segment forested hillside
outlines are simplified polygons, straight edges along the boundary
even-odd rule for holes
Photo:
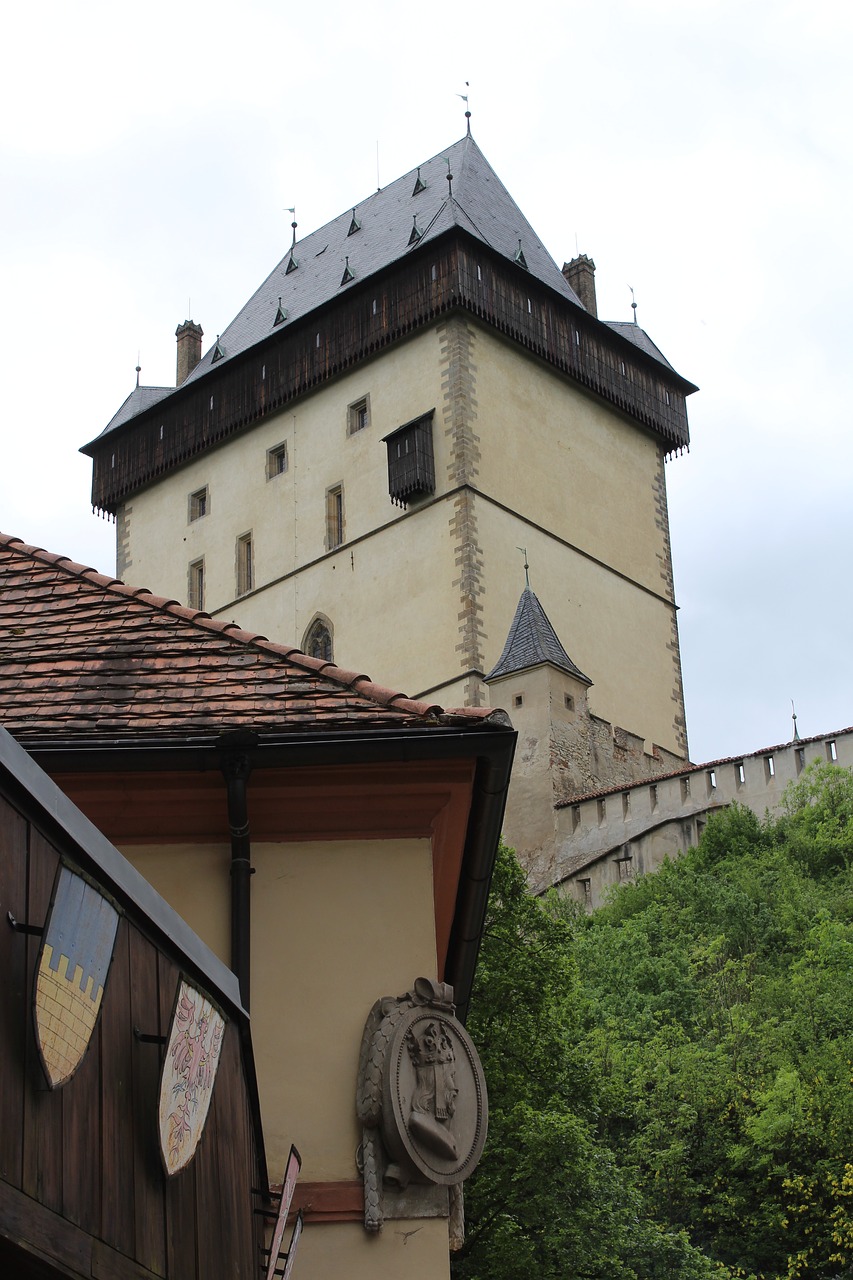
[[[853,776],[831,765],[810,769],[788,794],[785,816],[762,824],[750,811],[735,808],[710,821],[699,847],[638,883],[624,886],[594,916],[577,915],[569,904],[531,899],[513,855],[503,850],[496,872],[469,1028],[482,1053],[490,1090],[490,1137],[481,1166],[466,1188],[467,1243],[453,1264],[457,1280],[631,1279],[723,1277],[853,1278]]]

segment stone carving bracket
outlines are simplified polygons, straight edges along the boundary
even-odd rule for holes
[[[365,1229],[377,1232],[383,1223],[385,1192],[406,1190],[408,1199],[421,1187],[424,1199],[432,1186],[450,1188],[454,1234],[457,1240],[461,1232],[461,1184],[475,1168],[485,1144],[488,1108],[485,1080],[479,1058],[467,1032],[455,1016],[452,987],[420,977],[404,996],[377,999],[366,1021],[361,1046],[356,1104],[362,1131],[359,1165],[364,1181]]]

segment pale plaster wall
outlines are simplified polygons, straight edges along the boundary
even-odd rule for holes
[[[268,582],[325,554],[326,521],[325,490],[343,481],[345,533],[347,542],[403,513],[389,501],[387,478],[387,451],[380,439],[401,424],[439,405],[442,394],[436,331],[427,332],[399,345],[236,437],[133,496],[127,537],[127,580],[186,602],[188,562],[205,556],[207,610],[213,611],[235,602],[235,539],[251,529],[255,538],[257,584]],[[349,436],[347,406],[366,395],[370,395],[370,426]],[[266,479],[266,451],[282,443],[288,444],[288,470],[270,480]],[[209,514],[191,523],[188,519],[188,496],[206,485],[210,495]],[[446,473],[448,446],[440,429],[435,434],[437,478]]]
[[[347,1180],[356,1177],[355,1154],[360,1138],[355,1116],[355,1089],[361,1033],[370,1008],[377,997],[405,993],[417,976],[437,977],[431,848],[428,840],[384,840],[252,845],[252,1033],[270,1178],[279,1182],[291,1142],[295,1142],[303,1157],[303,1181]],[[227,964],[230,950],[230,850],[224,846],[130,846],[122,851]]]
[[[478,489],[656,592],[664,590],[658,557],[664,549],[657,519],[655,483],[659,470],[659,445],[644,431],[516,347],[476,327],[473,353],[476,369],[477,420],[480,445]]]

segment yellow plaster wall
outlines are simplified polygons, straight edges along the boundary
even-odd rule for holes
[[[303,1156],[303,1181],[347,1180],[356,1176],[355,1152],[360,1139],[354,1109],[357,1066],[362,1027],[373,1002],[380,996],[402,994],[417,976],[437,977],[431,850],[428,840],[384,840],[252,845],[252,1032],[270,1177],[279,1181],[291,1142],[295,1142]],[[230,962],[230,852],[227,846],[129,846],[123,852],[226,964]]]
[[[487,670],[497,662],[510,627],[524,582],[522,559],[516,547],[527,546],[532,586],[570,658],[593,682],[588,704],[593,713],[671,750],[678,750],[673,719],[679,708],[672,698],[676,675],[670,645],[672,641],[672,606],[573,552],[555,556],[551,538],[477,500],[478,530],[492,570],[487,573],[482,603]]]
[[[662,550],[662,534],[658,526],[653,486],[659,470],[658,444],[644,431],[523,352],[476,326],[473,358],[476,368],[477,427],[481,452],[477,488],[621,572],[658,591],[662,588],[658,558]]]
[[[230,966],[230,845],[225,843],[216,845],[188,844],[135,844],[121,847],[122,853],[204,941],[223,963]]]
[[[205,557],[207,611],[232,605],[236,591],[236,539],[250,530],[254,536],[256,584],[262,585],[326,554],[326,490],[343,482],[345,538],[347,542],[403,514],[388,498],[387,453],[382,437],[409,420],[433,408],[440,410],[442,394],[437,335],[432,331],[414,337],[294,404],[137,494],[130,501],[127,580],[186,602],[189,562]],[[349,435],[347,406],[366,395],[370,396],[370,426]],[[267,451],[283,443],[288,447],[288,470],[272,479],[266,479]],[[209,514],[189,522],[188,495],[206,486],[209,492]],[[438,416],[435,440],[437,478],[446,474],[448,449]],[[241,621],[250,601],[239,603]]]
[[[428,840],[254,846],[252,990],[252,1024],[270,1171],[279,1180],[290,1142],[295,1142],[303,1156],[303,1180],[349,1179],[355,1177],[355,1152],[360,1140],[354,1102],[359,1046],[366,1016],[377,997],[406,992],[417,975],[436,977],[431,851]]]
[[[376,1237],[369,1237],[360,1225],[347,1223],[318,1227],[305,1227],[293,1274],[303,1280],[379,1280],[386,1277],[390,1280],[438,1280],[449,1275],[448,1227],[446,1219],[401,1220],[386,1222]]]

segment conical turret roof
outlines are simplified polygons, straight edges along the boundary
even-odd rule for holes
[[[580,671],[567,654],[536,595],[529,587],[525,587],[518,604],[501,657],[493,669],[484,679],[488,681],[519,672],[544,663],[549,663],[589,685],[593,682]]]

